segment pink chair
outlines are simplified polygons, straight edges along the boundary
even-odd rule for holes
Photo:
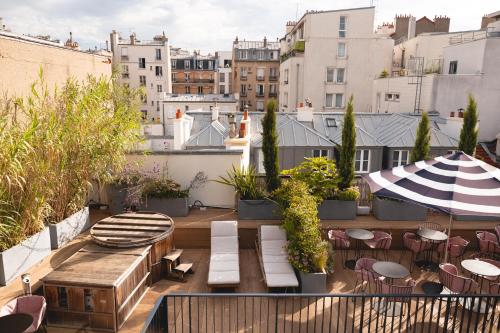
[[[449,263],[439,264],[439,279],[441,283],[445,287],[452,293],[463,294],[475,293],[478,290],[479,286],[477,282],[470,278],[458,275],[457,267]]]
[[[376,285],[376,280],[379,275],[373,271],[373,264],[378,260],[371,258],[361,258],[356,261],[355,267],[356,279],[356,284],[354,290],[356,290],[357,286],[361,281],[361,286],[360,290],[366,291],[366,284],[369,290],[371,285]]]
[[[479,251],[482,253],[495,255],[500,254],[500,246],[497,240],[497,239],[496,235],[490,232],[486,231],[476,231],[476,235],[478,240],[479,247]]]
[[[382,310],[384,314],[384,319],[383,324],[385,327],[385,321],[387,317],[404,316],[407,311],[405,311],[405,305],[409,306],[411,299],[409,296],[414,293],[416,282],[413,278],[406,281],[405,285],[395,285],[387,283],[382,277],[377,280],[377,288],[379,293],[383,294],[387,294],[400,295],[400,296],[385,297],[382,301],[383,307],[377,306],[377,311],[380,313]],[[400,303],[400,307],[398,308],[391,304],[393,303]]]
[[[496,260],[487,258],[478,258],[478,260],[483,260],[481,261],[487,262],[495,266],[500,269],[500,262]],[[488,281],[490,281],[490,284],[500,280],[500,276],[493,277],[489,276],[484,276],[483,278]]]
[[[374,235],[374,238],[370,240],[365,240],[364,243],[373,251],[380,250],[384,251],[384,256],[385,260],[388,260],[388,251],[390,248],[392,241],[392,234],[381,231],[372,231]],[[378,251],[376,253],[376,257],[378,260]]]
[[[410,251],[411,255],[410,264],[410,272],[413,270],[414,264],[419,254],[423,252],[431,249],[432,245],[431,243],[423,240],[418,237],[415,233],[411,232],[404,232],[402,238],[403,250]],[[399,262],[401,262],[403,254],[402,250],[401,255]]]
[[[500,243],[500,224],[495,227],[495,232],[497,236],[497,242]]]
[[[27,333],[36,332],[41,325],[45,314],[46,306],[46,301],[44,297],[35,295],[29,296],[22,296],[12,300],[3,306],[0,310],[0,316],[18,313],[25,313],[31,315],[33,318],[33,324],[24,332]]]
[[[453,259],[459,258],[462,260],[469,242],[468,241],[459,236],[450,237],[448,245],[448,257],[451,263]],[[437,250],[440,256],[443,257],[445,252],[444,250],[447,242],[442,242],[437,246]]]
[[[345,259],[347,256],[347,252],[350,246],[350,242],[345,232],[339,229],[330,229],[328,232],[328,238],[333,248],[338,250],[340,251],[342,263],[343,267],[345,267]]]

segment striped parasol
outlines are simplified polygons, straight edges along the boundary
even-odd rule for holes
[[[482,161],[461,152],[457,152],[449,155],[437,157],[433,159],[395,168],[371,173],[365,177],[373,194],[377,196],[398,199],[414,203],[450,214],[450,233],[452,216],[500,216],[500,170]]]

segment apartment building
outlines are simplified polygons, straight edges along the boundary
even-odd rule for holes
[[[233,93],[238,93],[240,101],[240,110],[243,111],[247,106],[249,110],[256,111],[264,111],[268,100],[273,98],[278,99],[279,95],[279,64],[280,48],[278,42],[269,42],[266,37],[261,41],[240,41],[237,37],[233,43],[232,57]]]
[[[395,41],[396,45],[408,39],[419,35],[423,33],[434,33],[439,32],[444,33],[449,32],[450,22],[450,18],[446,16],[435,16],[433,20],[430,19],[425,16],[417,20],[413,15],[396,15],[394,25],[394,30],[391,36]]]
[[[356,112],[371,112],[372,81],[384,70],[390,70],[391,66],[394,41],[388,36],[374,34],[374,7],[367,7],[341,10],[319,11],[307,11],[298,22],[287,22],[286,27],[286,35],[280,41],[281,53],[280,76],[280,111],[294,111],[302,102],[307,101],[318,111],[344,111],[350,95],[354,95]]]
[[[171,64],[172,72],[171,76],[172,80],[172,93],[177,94],[214,94],[216,90],[215,79],[217,72],[217,61],[216,57],[210,54],[206,55],[202,55],[199,50],[196,50],[191,53],[188,51],[177,48],[171,48]]]
[[[232,51],[219,51],[214,54],[216,54],[217,61],[218,67],[217,65],[216,86],[216,93],[221,94],[233,94],[232,85]]]
[[[118,32],[114,31],[110,34],[111,48],[113,55],[113,65],[120,71],[119,82],[123,83],[133,88],[143,87],[145,93],[142,99],[141,111],[145,120],[152,121],[159,121],[160,117],[160,97],[165,92],[172,93],[170,51],[168,40],[164,33],[156,36],[151,40],[141,40],[137,39],[136,34],[132,33],[128,39],[122,39]]]

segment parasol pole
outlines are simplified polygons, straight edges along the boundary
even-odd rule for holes
[[[451,231],[453,219],[453,216],[450,212],[448,231],[448,237],[446,241],[445,252],[444,263],[446,263],[447,262],[448,252],[449,241],[451,236]]]

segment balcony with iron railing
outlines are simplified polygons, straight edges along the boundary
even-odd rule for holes
[[[255,95],[257,96],[255,97],[264,97],[265,95],[263,91],[256,91]]]
[[[269,77],[269,81],[277,81],[279,79],[278,75],[270,75]]]
[[[269,92],[268,96],[269,94],[269,97],[277,97],[278,93],[277,95],[277,92]]]
[[[305,51],[305,41],[303,40],[297,40],[293,45],[288,51],[280,56],[280,61],[283,62],[287,60],[289,58],[298,56],[302,56]]]

